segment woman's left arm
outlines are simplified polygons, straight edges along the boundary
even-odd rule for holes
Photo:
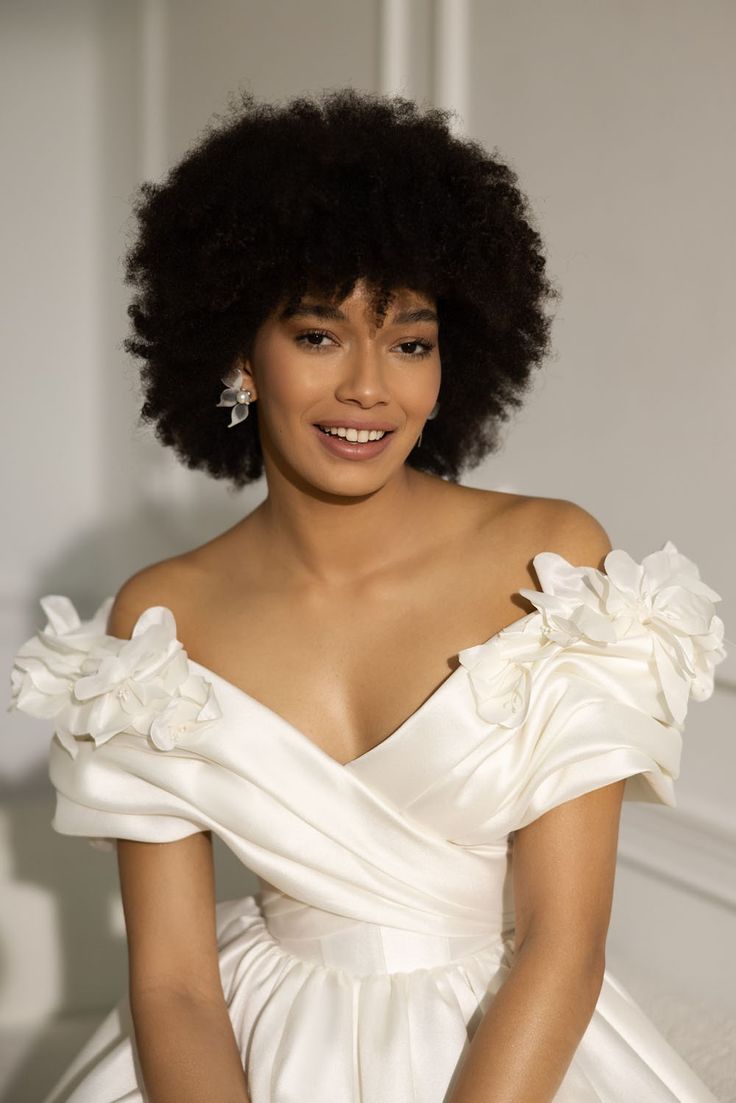
[[[464,1057],[448,1103],[552,1103],[594,1011],[603,981],[606,941],[613,897],[621,807],[625,778],[560,804],[515,833],[512,866],[516,920],[514,961],[511,970],[477,1028]]]

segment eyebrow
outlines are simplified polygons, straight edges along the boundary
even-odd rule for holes
[[[313,303],[303,302],[293,306],[284,308],[279,316],[283,321],[295,317],[315,316],[326,319],[340,321],[349,321],[347,315],[334,305],[327,303]],[[394,325],[423,322],[439,322],[437,313],[429,307],[423,307],[401,311],[395,314],[390,323]]]

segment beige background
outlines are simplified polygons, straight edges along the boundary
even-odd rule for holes
[[[504,430],[504,449],[462,480],[469,484],[574,500],[601,519],[613,542],[639,559],[671,538],[719,593],[728,637],[736,639],[736,596],[733,578],[734,369],[733,362],[734,242],[736,5],[726,0],[532,0],[270,3],[179,0],[6,0],[0,8],[1,133],[4,167],[2,298],[4,315],[1,489],[5,535],[0,546],[1,648],[7,670],[15,647],[40,626],[39,595],[67,593],[86,616],[138,566],[203,541],[252,508],[266,491],[263,483],[239,494],[181,467],[137,425],[136,368],[120,350],[127,328],[121,258],[133,228],[129,207],[140,180],[160,178],[240,86],[273,100],[345,84],[406,95],[458,109],[457,129],[497,150],[518,172],[547,244],[550,273],[562,289],[550,357],[523,409]],[[734,924],[736,652],[733,646],[710,702],[690,708],[676,810],[626,805],[608,958],[611,971],[625,982],[724,1100],[736,1100],[736,1070],[716,1043],[736,1034],[736,979],[731,952]],[[36,1099],[125,986],[125,950],[113,859],[51,831],[52,796],[45,771],[48,726],[15,715],[2,720],[0,859],[5,884],[0,914],[0,1046],[8,1100]],[[251,890],[251,881],[219,850],[220,897]]]

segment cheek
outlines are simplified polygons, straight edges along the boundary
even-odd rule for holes
[[[395,387],[394,394],[397,401],[408,413],[423,416],[427,408],[432,406],[436,399],[440,388],[441,374],[439,364],[434,368],[430,365],[425,370],[404,378]]]
[[[262,361],[260,392],[264,399],[264,405],[268,404],[276,411],[300,411],[320,397],[321,390],[317,373],[306,370],[303,360],[287,344],[281,346],[278,350],[274,349]]]

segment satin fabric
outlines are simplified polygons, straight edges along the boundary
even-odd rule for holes
[[[574,567],[556,553],[540,552],[533,561],[543,589],[520,591],[536,608],[488,640],[460,652],[455,670],[395,732],[367,753],[342,766],[275,712],[185,654],[171,610],[157,605],[143,611],[128,641],[105,634],[110,596],[86,622],[62,594],[40,599],[49,623],[17,653],[11,675],[14,707],[56,720],[48,764],[57,799],[52,828],[113,852],[115,837],[163,842],[211,829],[260,880],[259,892],[217,904],[217,929],[223,990],[254,1103],[448,1103],[461,1060],[477,1026],[513,966],[515,918],[511,875],[515,832],[564,801],[625,777],[624,799],[674,805],[688,701],[712,695],[714,667],[725,657],[722,620],[713,611],[719,595],[703,583],[695,566],[669,542],[638,564],[621,548],[608,554],[604,569]],[[597,1005],[555,1098],[556,1103],[714,1103],[715,1098],[607,969]],[[126,994],[122,997],[43,1103],[142,1103],[145,1097]]]

